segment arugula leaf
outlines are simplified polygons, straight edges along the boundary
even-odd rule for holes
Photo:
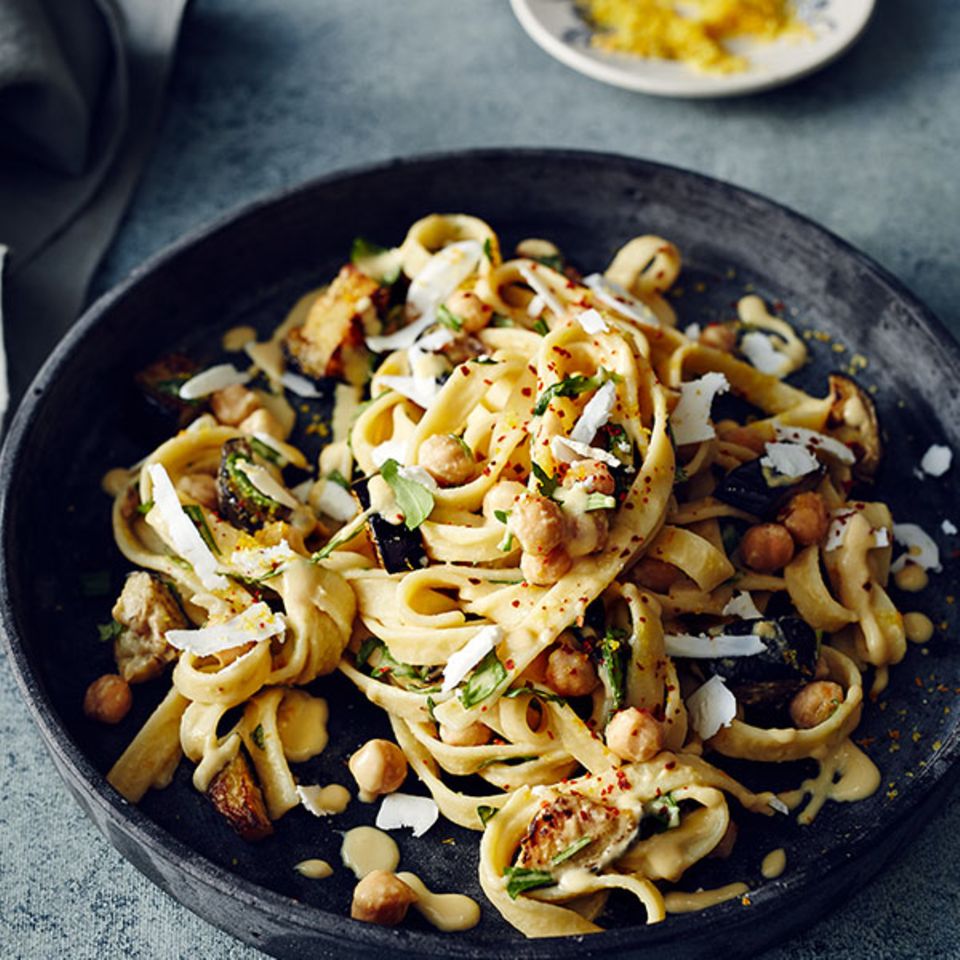
[[[596,493],[587,494],[585,512],[608,509],[614,509],[616,506],[616,500],[613,496]]]
[[[482,824],[485,826],[498,812],[497,808],[486,805],[478,805],[476,809],[477,814]]]
[[[335,469],[326,474],[325,479],[336,484],[344,489],[349,490],[350,488],[350,483],[342,474],[339,470]]]
[[[137,506],[137,513],[142,516],[146,516],[154,506],[154,500],[149,500],[143,503],[142,503]]]
[[[427,518],[433,509],[435,501],[431,492],[422,484],[404,477],[400,474],[400,465],[394,459],[387,459],[381,467],[381,475],[392,489],[404,518],[404,523],[408,530],[416,530]]]
[[[208,548],[215,554],[219,555],[220,551],[213,536],[212,532],[207,524],[202,508],[198,505],[194,504],[182,505],[183,510],[191,520],[197,529]]]
[[[534,415],[539,416],[545,413],[551,401],[557,397],[573,398],[589,390],[598,388],[608,381],[621,382],[623,377],[601,367],[596,375],[588,377],[582,374],[574,374],[548,386],[538,398],[533,409]]]
[[[264,730],[262,724],[258,724],[251,733],[251,739],[258,748],[262,750],[265,749],[265,739]]]
[[[554,476],[548,475],[538,463],[532,462],[532,471],[538,483],[538,491],[542,496],[553,499],[553,495],[559,485],[558,479]]]
[[[432,668],[428,666],[420,667],[401,662],[395,659],[384,642],[375,637],[369,637],[362,645],[356,656],[356,661],[358,668],[368,667],[368,674],[374,678],[379,678],[387,675],[424,682]],[[371,662],[371,658],[375,653],[379,654],[376,663]]]
[[[546,321],[541,317],[534,322],[532,329],[542,336],[546,336],[550,332]]]
[[[511,512],[510,510],[495,510],[494,515],[497,520],[503,524],[506,525]]]
[[[102,624],[98,624],[99,638],[100,642],[108,642],[117,638],[123,630],[123,625],[115,620],[112,620],[107,623]]]
[[[483,252],[488,261],[492,263],[493,259],[492,245],[490,237],[488,237],[484,240],[483,247]]]
[[[626,675],[624,667],[625,654],[629,653],[629,645],[625,643],[626,631],[618,628],[608,628],[600,644],[601,660],[601,668],[604,674],[613,712],[622,708],[626,695]]]
[[[593,842],[594,838],[590,836],[582,836],[558,854],[551,858],[551,864],[556,866],[575,856],[578,852]]]
[[[518,895],[528,890],[555,885],[556,881],[548,871],[530,869],[521,867],[512,866],[504,868],[504,875],[507,879],[507,892],[511,899],[516,899]]]
[[[399,277],[401,269],[400,263],[391,264],[377,263],[382,258],[387,261],[387,256],[391,251],[362,237],[356,237],[352,243],[350,257],[352,264],[363,272],[377,280],[383,285],[389,286],[396,282]],[[388,269],[382,270],[377,269],[386,265]]]
[[[437,309],[436,314],[437,321],[442,325],[456,332],[462,331],[463,327],[463,320],[455,314],[445,305],[441,304]]]
[[[461,702],[465,708],[470,708],[490,696],[507,676],[507,671],[498,658],[495,650],[491,650],[480,662],[462,689],[460,695]]]

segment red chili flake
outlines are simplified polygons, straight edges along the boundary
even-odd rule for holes
[[[488,386],[492,386],[493,385],[493,381],[487,378],[483,378],[483,383]]]
[[[518,600],[513,600],[511,604],[514,608],[518,608],[520,605],[520,601]]]
[[[676,761],[670,761],[664,764],[664,769],[669,771],[676,767]]]
[[[523,387],[521,393],[524,397],[528,397],[532,396],[532,388],[528,387]]]
[[[470,368],[467,364],[462,364],[459,369],[463,376],[469,376],[472,372]]]
[[[473,585],[478,585],[482,582],[479,578],[469,577],[468,582]]]
[[[507,670],[513,670],[515,666],[515,662],[511,657],[505,661],[504,667],[505,666]]]
[[[900,733],[899,729],[889,729],[888,732],[888,736],[891,740],[898,741],[900,738]]]

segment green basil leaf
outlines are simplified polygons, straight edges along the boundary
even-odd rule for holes
[[[138,514],[142,516],[146,516],[154,506],[154,500],[149,500],[144,503],[142,503],[137,506],[137,510]]]
[[[545,320],[541,317],[534,322],[532,329],[542,336],[546,336],[549,332],[549,328]]]
[[[437,308],[436,315],[437,321],[442,325],[456,332],[462,331],[463,327],[463,321],[446,306],[442,304]]]
[[[556,881],[550,872],[513,866],[504,868],[504,875],[507,879],[507,892],[511,899],[516,899],[518,895],[528,890],[555,885]]]
[[[262,724],[258,724],[251,733],[251,739],[256,746],[261,750],[265,749],[265,736]]]
[[[594,838],[590,836],[583,836],[581,837],[551,859],[551,864],[555,866],[560,864],[571,858],[587,846],[592,843]]]
[[[497,814],[498,810],[494,807],[486,805],[479,805],[476,809],[478,817],[484,826]]]
[[[422,484],[404,477],[400,474],[400,466],[394,459],[389,459],[381,466],[381,475],[391,488],[404,517],[404,523],[408,530],[416,530],[427,518],[433,509],[435,501],[431,492]]]
[[[507,671],[498,658],[495,650],[491,650],[479,663],[461,691],[460,698],[464,708],[470,708],[490,696],[507,677]]]
[[[115,620],[102,624],[98,624],[99,638],[100,642],[108,642],[117,638],[123,630],[123,625]]]
[[[532,471],[538,483],[538,490],[540,495],[552,499],[559,483],[556,477],[548,475],[539,464],[534,461],[532,464]]]

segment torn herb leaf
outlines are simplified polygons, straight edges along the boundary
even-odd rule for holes
[[[661,832],[678,827],[680,822],[680,808],[672,792],[646,802],[643,806],[644,815],[656,821],[656,832]]]
[[[495,650],[491,650],[480,662],[461,691],[460,698],[463,706],[468,709],[490,696],[507,677],[507,671],[498,658]]]
[[[356,237],[352,243],[350,257],[351,261],[355,267],[367,275],[379,281],[383,286],[390,286],[398,280],[401,270],[401,265],[394,251],[376,244],[362,237]]]
[[[491,319],[490,326],[497,328],[511,328],[516,326],[515,322],[508,316],[498,313],[494,313]]]
[[[416,530],[427,518],[433,509],[435,501],[431,492],[420,483],[401,476],[399,463],[392,459],[387,459],[381,467],[381,475],[392,489],[398,505],[404,516],[404,524],[408,530]]]
[[[478,805],[476,811],[479,819],[484,826],[496,815],[498,811],[497,808],[487,805]]]
[[[220,551],[205,518],[202,508],[198,505],[194,504],[182,505],[183,510],[194,524],[203,540],[208,547],[214,554],[219,555]]]
[[[375,512],[368,508],[343,527],[327,544],[312,554],[310,560],[315,563],[328,557],[333,551],[351,540],[359,534],[367,520]]]
[[[556,881],[550,872],[520,867],[513,866],[504,868],[504,875],[507,879],[507,893],[511,899],[516,899],[519,894],[532,889],[555,885]]]
[[[551,864],[556,866],[570,859],[587,846],[592,843],[594,838],[590,836],[582,836],[567,847],[562,851],[551,858]]]
[[[543,496],[552,499],[559,483],[556,477],[548,475],[539,464],[534,461],[531,465],[533,472],[538,484],[538,492]]]
[[[613,712],[622,708],[626,697],[626,678],[625,661],[629,654],[629,645],[626,641],[626,631],[616,628],[608,628],[601,642],[600,648],[601,658],[601,670]]]
[[[111,620],[103,624],[98,624],[99,638],[100,642],[109,642],[117,638],[123,630],[123,625],[115,620]]]
[[[141,503],[137,506],[137,513],[142,516],[146,516],[154,506],[154,500],[148,500],[148,501]]]
[[[616,506],[616,500],[613,496],[596,493],[587,494],[585,512],[608,509],[614,509]]]
[[[265,749],[265,736],[262,724],[258,724],[251,733],[251,739],[256,746],[261,750]]]
[[[546,336],[549,332],[549,328],[545,320],[541,317],[534,322],[532,329],[542,336]]]
[[[483,247],[483,251],[484,255],[489,262],[493,263],[493,256],[492,245],[490,237],[488,237],[484,240]]]
[[[495,518],[501,523],[506,525],[511,511],[507,510],[495,510],[494,513]]]
[[[342,474],[339,470],[335,469],[326,474],[325,479],[336,484],[344,489],[349,490],[350,488],[350,483]]]
[[[436,314],[437,321],[442,325],[456,332],[461,332],[463,328],[463,320],[455,314],[445,305],[441,304],[437,309]]]
[[[533,415],[542,416],[546,411],[553,399],[558,397],[573,398],[583,393],[597,388],[606,382],[611,381],[617,382],[619,376],[601,367],[597,374],[588,377],[582,374],[574,374],[548,386],[537,399],[533,409]]]
[[[252,451],[262,458],[272,463],[283,466],[285,459],[279,451],[256,437],[250,436],[248,440]]]

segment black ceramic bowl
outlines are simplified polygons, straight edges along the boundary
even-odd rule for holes
[[[956,507],[951,480],[915,480],[911,469],[933,441],[960,450],[960,351],[928,311],[881,269],[824,230],[767,200],[704,177],[633,159],[585,153],[513,150],[474,152],[393,163],[322,179],[259,203],[173,246],[91,307],[37,376],[11,428],[2,462],[2,616],[14,671],[54,761],[75,796],[113,845],[162,888],[211,922],[279,957],[361,955],[558,958],[610,955],[662,958],[752,955],[774,940],[813,922],[879,869],[943,798],[958,754],[957,710],[949,714],[960,651],[946,640],[956,620],[944,597],[958,592],[957,569],[939,522]],[[657,232],[679,244],[686,262],[676,305],[685,323],[731,316],[731,303],[748,288],[781,303],[800,329],[813,329],[813,361],[798,380],[822,395],[827,370],[846,365],[855,351],[869,359],[860,380],[874,387],[890,446],[876,495],[892,504],[899,519],[919,522],[940,541],[946,566],[920,598],[897,598],[947,623],[924,650],[913,648],[857,731],[883,773],[883,788],[865,803],[827,806],[813,826],[800,828],[792,818],[744,818],[734,859],[700,868],[689,882],[706,886],[741,879],[751,885],[750,905],[735,901],[647,928],[628,902],[613,903],[606,932],[583,941],[525,941],[486,906],[480,926],[464,935],[439,935],[412,917],[400,931],[361,925],[348,919],[352,877],[344,869],[322,882],[301,878],[292,864],[311,855],[338,862],[339,829],[374,820],[374,809],[356,802],[332,823],[295,809],[279,823],[276,836],[255,847],[238,840],[190,785],[186,763],[171,787],[132,807],[109,787],[103,775],[162,693],[161,684],[138,689],[135,710],[117,730],[94,726],[80,712],[85,685],[111,666],[109,647],[98,643],[96,624],[105,620],[126,568],[109,532],[109,503],[98,487],[105,468],[135,462],[151,448],[130,385],[132,373],[177,344],[206,362],[216,357],[220,332],[241,321],[269,330],[301,292],[331,277],[357,235],[396,244],[412,221],[430,211],[465,211],[489,220],[508,245],[525,236],[550,237],[584,269],[602,269],[618,245],[640,233]],[[304,782],[348,782],[343,761],[363,739],[388,732],[384,718],[337,676],[314,684],[331,702],[331,747],[301,771]],[[462,889],[483,902],[476,879],[477,836],[441,823],[420,841],[399,836],[404,866],[418,871],[434,889]],[[770,769],[743,763],[736,770],[752,786],[786,787],[810,771],[801,763]],[[787,872],[775,882],[762,880],[759,861],[776,846],[787,849]]]

